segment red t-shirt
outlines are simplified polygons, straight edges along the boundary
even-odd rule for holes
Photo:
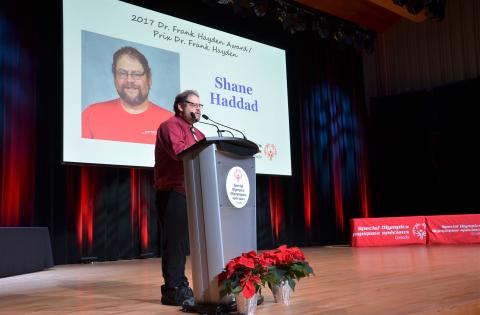
[[[97,139],[138,143],[155,144],[156,130],[161,123],[173,116],[173,113],[150,102],[147,110],[142,113],[136,114],[132,114],[125,111],[122,106],[119,98],[113,100],[94,104],[86,108],[82,113],[82,138]]]
[[[172,189],[185,194],[183,161],[177,158],[177,154],[195,144],[196,142],[190,129],[191,124],[179,116],[173,116],[158,127],[155,149],[155,165],[154,169],[155,187],[158,190],[168,190]],[[204,134],[194,127],[196,136],[199,141],[205,138]]]

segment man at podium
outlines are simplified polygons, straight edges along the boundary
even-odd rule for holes
[[[183,162],[176,155],[204,138],[204,134],[194,127],[194,123],[200,120],[202,107],[198,92],[191,90],[186,90],[176,96],[173,106],[175,115],[161,124],[157,132],[155,148],[155,160],[154,173],[157,207],[160,226],[162,253],[162,271],[165,284],[161,288],[162,297],[161,304],[181,306],[184,302],[194,304],[193,292],[185,275],[186,256],[189,252],[187,209],[185,193]]]

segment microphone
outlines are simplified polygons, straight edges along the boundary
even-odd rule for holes
[[[242,135],[245,140],[247,139],[243,132],[241,132],[241,131],[228,126],[224,125],[213,120],[208,117],[207,115],[203,114],[202,115],[202,116],[204,119],[212,121],[212,122],[224,127],[238,132]]]
[[[222,132],[226,131],[228,132],[230,131],[224,130],[220,130],[218,126],[214,124],[207,123],[199,121],[199,123],[207,125],[213,126],[217,129],[217,133],[219,137],[222,137]],[[233,137],[233,134],[232,135]]]
[[[213,126],[217,129],[217,133],[219,137],[223,137],[222,132],[227,132],[229,133],[234,137],[233,133],[227,130],[220,130],[218,126],[215,124],[208,123],[202,122],[198,120],[193,112],[190,113],[192,119],[196,122],[198,122],[202,124]]]

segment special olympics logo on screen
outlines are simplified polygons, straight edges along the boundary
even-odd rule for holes
[[[426,237],[426,224],[424,223],[416,223],[412,229],[412,230],[413,235],[422,240]]]
[[[275,144],[266,144],[264,150],[264,154],[271,162],[273,159],[277,154],[277,152]]]

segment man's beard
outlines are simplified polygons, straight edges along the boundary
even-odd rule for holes
[[[123,101],[129,105],[133,106],[137,106],[141,104],[146,100],[148,96],[148,92],[145,94],[143,94],[141,89],[137,86],[133,84],[123,84],[117,91],[120,97]],[[134,97],[129,96],[124,90],[128,88],[133,88],[137,89],[138,92],[136,96]]]

